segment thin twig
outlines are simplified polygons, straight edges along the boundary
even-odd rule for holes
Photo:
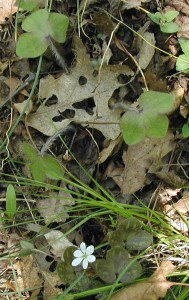
[[[30,82],[32,82],[35,78],[36,75],[34,73],[30,73],[28,77],[23,83],[23,84],[20,85],[12,94],[5,98],[4,102],[1,104],[0,105],[0,109],[4,106],[8,104],[10,100],[18,94],[26,87],[28,86]]]

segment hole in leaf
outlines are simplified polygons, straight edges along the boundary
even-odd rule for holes
[[[98,71],[96,70],[93,71],[93,76],[96,77],[98,76]]]
[[[128,83],[131,77],[131,76],[126,75],[122,74],[118,75],[117,79],[119,84],[124,84]]]
[[[45,106],[49,107],[50,106],[58,103],[58,99],[56,95],[53,94],[50,98],[49,97],[45,103]]]
[[[89,115],[93,115],[94,114],[93,109],[96,105],[95,104],[94,98],[92,97],[85,99],[79,102],[77,102],[71,105],[75,108],[78,109],[84,109]]]
[[[52,262],[54,259],[52,256],[48,255],[45,257],[45,260],[48,262]]]
[[[49,268],[50,273],[51,272],[54,272],[56,269],[57,265],[57,261],[53,261]]]
[[[84,76],[80,76],[79,79],[79,84],[81,85],[85,85],[87,82],[87,78]]]
[[[56,116],[51,119],[55,122],[60,122],[65,119],[69,119],[74,118],[75,114],[75,111],[71,109],[67,109],[62,112],[58,111],[59,112],[59,116]]]

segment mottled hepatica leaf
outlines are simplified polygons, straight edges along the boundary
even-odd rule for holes
[[[142,268],[139,262],[135,260],[135,262],[132,258],[131,259],[129,254],[123,247],[119,246],[114,246],[109,250],[107,251],[107,255],[106,259],[101,259],[97,260],[96,267],[96,272],[99,277],[104,281],[108,283],[112,283],[116,281],[117,277],[123,272],[124,273],[122,277],[120,279],[121,282],[126,283],[132,282],[132,281],[140,276],[142,271]]]

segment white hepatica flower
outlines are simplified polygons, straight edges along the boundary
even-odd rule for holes
[[[88,263],[91,263],[95,261],[96,259],[97,258],[93,255],[92,254],[94,251],[94,246],[90,245],[91,246],[86,247],[86,245],[83,241],[80,245],[80,250],[75,250],[73,254],[75,258],[76,257],[72,262],[72,266],[76,266],[82,263],[83,269],[87,269],[88,265]]]

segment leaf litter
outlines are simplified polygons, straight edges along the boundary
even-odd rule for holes
[[[72,122],[84,125],[88,125],[93,128],[100,130],[107,139],[114,139],[118,137],[120,133],[119,120],[120,120],[121,108],[113,111],[109,108],[108,102],[116,88],[117,90],[121,85],[118,80],[118,76],[121,74],[126,75],[129,77],[134,75],[133,71],[126,65],[107,65],[103,66],[98,78],[98,71],[92,65],[88,55],[86,53],[86,49],[79,38],[75,37],[76,56],[77,62],[75,67],[69,75],[64,74],[57,79],[55,79],[50,75],[40,81],[39,96],[42,99],[46,99],[40,106],[37,111],[28,117],[28,125],[31,126],[46,135],[52,135],[57,131],[65,127]],[[93,104],[93,108],[91,112],[87,112],[84,108],[74,109],[74,105],[81,103],[84,99],[92,99]],[[75,117],[66,118],[58,122],[53,121],[55,118],[60,117],[59,111],[63,113],[67,109],[72,111]],[[54,94],[57,98],[57,103],[48,107],[46,103]],[[79,80],[82,76],[86,77],[86,84],[82,85],[79,84]],[[107,124],[111,124],[111,131],[107,125]],[[111,113],[111,122],[109,117]]]
[[[178,144],[178,140],[182,138],[178,131],[179,125],[170,115],[171,127],[165,139],[146,139],[138,145],[127,146],[123,143],[119,125],[121,116],[124,111],[123,107],[112,108],[110,103],[118,94],[122,101],[135,106],[143,88],[142,79],[136,75],[135,69],[131,63],[121,58],[118,63],[114,61],[116,52],[122,57],[119,51],[111,46],[108,51],[101,69],[99,69],[99,64],[102,60],[100,54],[95,61],[89,45],[85,38],[80,39],[75,35],[73,44],[75,51],[75,65],[70,68],[70,74],[50,75],[40,79],[39,91],[38,96],[40,104],[34,113],[35,103],[33,103],[27,113],[27,124],[30,128],[32,138],[39,149],[44,145],[44,136],[52,136],[74,122],[74,127],[80,126],[86,134],[89,127],[94,145],[96,143],[99,149],[95,153],[93,160],[93,175],[98,177],[100,184],[102,179],[112,178],[113,183],[112,195],[117,188],[123,196],[135,193],[145,201],[145,189],[149,191],[147,202],[148,205],[155,189],[159,190],[159,184],[164,192],[169,190],[168,194],[158,192],[158,201],[163,203],[160,210],[166,215],[168,224],[188,236],[188,228],[183,220],[182,213],[187,218],[188,210],[188,195],[184,196],[182,188],[187,182],[187,165],[184,170],[186,177],[183,173],[182,163],[188,162],[187,157],[187,151],[183,150],[179,163],[174,168],[175,158],[168,168],[164,168],[164,164],[169,165],[173,156],[178,157],[178,153],[182,147]],[[44,285],[43,294],[44,299],[53,299],[62,292],[61,284],[63,283],[54,271],[53,264],[64,260],[64,253],[68,248],[85,240],[88,235],[83,232],[82,226],[67,237],[63,235],[72,225],[73,215],[69,215],[69,211],[76,203],[70,193],[54,190],[49,190],[47,186],[41,191],[44,197],[33,196],[35,207],[40,216],[40,221],[46,226],[30,223],[25,227],[31,236],[35,233],[37,238],[29,251],[39,250],[34,259],[34,255],[29,255],[13,265],[21,279],[19,283],[21,289],[37,289],[29,295],[35,300],[42,291],[38,286]],[[146,300],[162,298],[175,283],[166,280],[166,276],[175,271],[176,267],[169,261],[163,261],[151,277],[144,282],[132,285],[123,289],[110,298],[114,300]],[[127,46],[147,75],[146,80],[151,90],[156,90],[163,92],[170,90],[165,77],[160,74],[166,73],[164,65],[167,61],[167,57],[158,57],[153,47],[143,41],[136,47],[135,42],[131,42],[130,36],[125,32]],[[109,0],[110,11],[116,15],[119,10],[133,17],[133,21],[139,17],[131,10],[140,5],[150,7],[149,1],[117,1],[116,5],[113,1]],[[167,10],[174,8],[181,11],[176,21],[182,27],[177,36],[187,37],[187,26],[188,18],[186,1],[167,1]],[[20,143],[22,149],[23,143],[29,138],[27,129],[22,131],[23,125],[15,133],[14,139],[10,141],[9,146],[14,159],[25,162],[25,157],[16,146]],[[15,120],[25,105],[25,97],[29,97],[27,88],[14,97]],[[150,30],[143,21],[139,29],[143,29],[142,36],[153,45],[158,44],[157,34],[150,25]],[[101,1],[95,0],[91,1],[81,1],[80,12],[85,14],[92,11]],[[180,107],[184,94],[187,107],[187,87],[183,88],[182,83],[179,91],[173,86],[174,92],[179,94],[174,111]],[[60,182],[52,180],[58,179],[47,169],[41,178],[46,182],[65,188]],[[22,85],[14,59],[12,67],[19,79],[12,77],[13,81],[9,86],[11,94],[16,88],[17,84]],[[98,43],[99,53],[104,54],[108,43],[103,39]],[[72,144],[75,150],[83,138],[81,132]],[[5,284],[7,289],[17,292],[16,285],[10,281]],[[93,136],[95,129],[104,135],[102,141]],[[81,149],[79,155],[85,157],[88,145]],[[3,62],[1,71],[3,75],[8,66],[8,62]],[[104,230],[107,234],[107,225],[104,220],[99,220]],[[169,43],[169,49],[178,53],[176,46]],[[31,68],[27,66],[26,70],[22,69],[22,74],[29,74]],[[90,235],[91,240],[96,241],[97,231]],[[76,4],[70,0],[68,4],[69,8],[75,8]],[[107,276],[113,276],[112,282],[116,281],[117,271]],[[58,226],[54,231],[47,228],[49,224],[53,226]],[[96,252],[104,258],[104,249]],[[170,260],[179,262],[179,258],[171,256]],[[123,83],[119,78],[125,76],[127,80]],[[95,269],[91,269],[88,274],[90,278]],[[31,178],[31,173],[25,172],[26,176]],[[188,118],[187,109],[183,117]],[[92,38],[91,42],[96,43],[97,39]],[[86,214],[91,214],[91,210],[86,210]],[[27,197],[29,189],[25,186]],[[88,288],[87,283],[81,290]],[[115,201],[121,201],[119,195]],[[97,246],[105,241],[101,239]],[[91,186],[91,179],[86,183]],[[86,31],[88,25],[85,18]],[[47,157],[50,149],[46,149]],[[2,14],[3,22],[6,16]],[[58,139],[53,139],[55,145]],[[112,217],[112,227],[115,222]],[[18,187],[20,194],[23,190]],[[184,141],[185,148],[188,142]],[[53,258],[52,262],[46,260]],[[92,154],[89,159],[92,160]],[[181,82],[181,78],[177,82]]]

